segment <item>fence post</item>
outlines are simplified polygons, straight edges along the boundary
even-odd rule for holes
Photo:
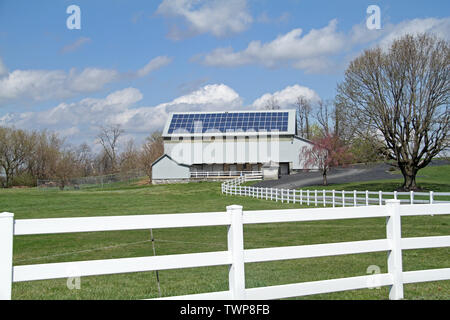
[[[231,256],[232,263],[229,268],[229,288],[231,295],[231,299],[241,300],[245,299],[245,278],[243,232],[243,215],[242,206],[236,205],[226,206],[227,212],[231,217],[231,223],[228,229],[228,250]]]
[[[414,204],[414,191],[410,191],[410,204]]]
[[[383,200],[382,195],[382,191],[379,191],[379,204],[381,207]]]
[[[307,204],[309,207],[310,203],[310,191],[308,188],[307,193]]]
[[[332,206],[334,209],[335,205],[335,191],[333,188],[332,193]]]
[[[326,207],[326,192],[327,191],[323,190],[323,206]]]
[[[366,202],[366,206],[369,206],[369,192],[370,191],[366,190],[365,194],[366,200],[365,198]]]
[[[433,199],[434,201],[433,196],[433,191],[430,191],[429,194],[429,203],[432,204],[433,204]]]
[[[346,191],[342,190],[342,207],[345,207],[345,192]]]
[[[315,196],[315,206],[319,205],[318,204],[317,199],[318,201],[317,196],[317,188],[314,192]]]
[[[355,189],[353,192],[354,203],[354,207],[358,206],[357,205],[357,192]]]
[[[386,200],[386,207],[388,215],[386,226],[386,233],[391,245],[391,249],[388,253],[388,272],[392,279],[393,283],[390,288],[389,299],[394,300],[403,299],[403,278],[402,261],[401,238],[401,227],[400,204],[400,200]]]
[[[5,212],[0,214],[0,245],[1,243],[0,252],[0,300],[11,300],[12,283],[13,253],[13,241],[14,219],[14,213]]]

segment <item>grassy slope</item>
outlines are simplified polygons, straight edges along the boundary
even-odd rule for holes
[[[300,207],[298,204],[284,204],[249,198],[224,196],[220,194],[220,184],[214,182],[152,186],[113,186],[107,189],[94,189],[83,191],[72,191],[0,190],[0,211],[14,212],[17,219],[32,218],[194,212],[223,211],[228,204],[241,204],[246,210]],[[97,259],[105,259],[153,255],[148,230],[136,231],[83,233],[55,235],[21,236],[15,238],[14,251],[14,265]],[[358,219],[351,220],[245,226],[245,248],[281,246],[385,238],[385,223],[384,219]],[[378,265],[386,273],[386,252],[378,253],[246,264],[246,275],[247,287],[252,287],[364,275],[369,265]],[[157,297],[157,292],[154,272],[140,273],[87,277],[81,279],[81,290],[69,290],[66,286],[66,279],[15,283],[13,287],[13,299],[127,299]],[[154,230],[157,255],[226,250],[226,227],[208,227],[203,228],[165,229]],[[161,286],[164,296],[223,290],[227,290],[227,266],[216,267],[160,271]],[[403,257],[405,270],[450,267],[449,248],[406,251]],[[404,236],[419,236],[448,235],[450,217],[411,217],[402,219]],[[405,297],[409,299],[450,299],[450,280],[433,283],[405,285]],[[387,299],[387,288],[360,290],[313,296],[307,298],[320,299]],[[448,167],[440,172],[433,167],[428,178],[431,184],[448,185]],[[344,187],[351,191],[354,186]]]

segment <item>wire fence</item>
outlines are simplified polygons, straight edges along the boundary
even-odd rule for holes
[[[37,180],[37,187],[41,189],[76,190],[90,188],[102,188],[110,185],[116,183],[125,182],[129,182],[147,177],[147,175],[145,171],[141,169],[135,169],[129,171],[106,175],[71,178],[64,181],[59,179],[47,180]]]

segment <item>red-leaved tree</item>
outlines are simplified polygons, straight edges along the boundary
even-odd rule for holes
[[[312,139],[312,146],[306,146],[301,149],[300,160],[304,160],[304,167],[317,169],[322,173],[323,179],[323,185],[327,185],[327,174],[331,167],[344,166],[351,162],[352,158],[352,154],[349,150],[340,140],[335,134],[328,133],[320,137]]]

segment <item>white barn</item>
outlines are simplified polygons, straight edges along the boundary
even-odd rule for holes
[[[296,110],[265,110],[261,111],[186,112],[178,112],[170,114],[163,131],[164,147],[164,156],[153,163],[152,180],[179,179],[188,179],[192,172],[225,172],[260,171],[264,163],[278,163],[280,170],[280,174],[289,174],[299,170],[306,169],[301,157],[303,147],[311,146],[311,142],[297,136],[296,117]]]

